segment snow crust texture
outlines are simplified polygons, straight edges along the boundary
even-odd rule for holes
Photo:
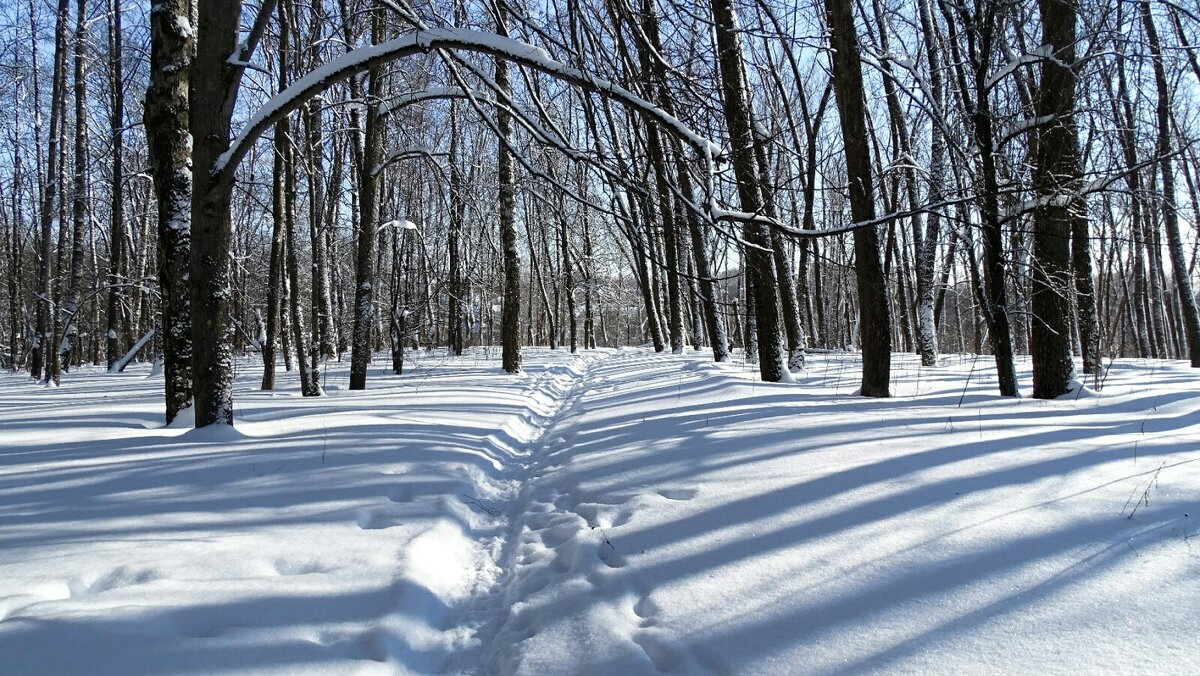
[[[348,368],[331,363],[324,398],[301,398],[296,373],[283,374],[276,392],[257,392],[258,370],[247,362],[237,382],[237,428],[220,433],[161,427],[161,377],[144,364],[122,373],[72,372],[55,391],[38,387],[15,375],[0,376],[0,674],[384,674],[1197,673],[1200,669],[1200,380],[1181,362],[1125,361],[1112,365],[1103,389],[1053,401],[999,398],[985,358],[953,355],[926,369],[913,357],[896,354],[892,400],[856,398],[860,362],[851,354],[812,354],[793,384],[757,383],[753,366],[633,350],[565,351],[527,350],[521,375],[504,374],[483,349],[460,358],[421,352],[402,378],[372,371],[367,391],[346,390]]]

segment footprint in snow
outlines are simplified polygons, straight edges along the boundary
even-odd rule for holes
[[[413,489],[410,485],[397,485],[389,489],[387,496],[391,502],[400,503],[404,503],[412,501],[414,496]]]
[[[680,653],[666,641],[652,634],[643,631],[633,635],[632,640],[643,650],[647,657],[659,672],[669,672],[675,670],[681,663]]]
[[[554,526],[539,531],[539,536],[543,545],[552,549],[556,548],[574,538],[579,531],[579,528],[573,524],[568,523]]]
[[[327,572],[331,569],[317,561],[309,560],[298,560],[278,559],[273,562],[273,567],[276,573],[281,576],[293,576]]]
[[[604,541],[599,547],[597,551],[598,557],[610,568],[624,568],[627,564],[627,560],[623,555],[616,551],[615,547],[610,542]]]
[[[616,528],[624,525],[629,522],[633,514],[632,509],[599,503],[581,503],[576,506],[574,511],[586,520],[591,528]]]
[[[364,530],[370,530],[385,529],[397,525],[401,521],[399,517],[384,509],[366,509],[359,512],[357,519],[357,523],[360,528]]]
[[[661,489],[656,492],[665,499],[676,501],[687,501],[692,499],[698,494],[698,490],[693,488],[677,488],[673,489]]]
[[[639,625],[642,629],[654,626],[658,624],[657,616],[660,611],[659,605],[647,595],[641,597],[633,607],[633,611],[640,619]]]
[[[122,566],[110,570],[97,576],[83,576],[61,585],[53,584],[45,588],[51,593],[46,595],[48,600],[60,600],[97,594],[116,589],[133,586],[150,582],[159,578],[158,572],[152,569],[132,569]]]

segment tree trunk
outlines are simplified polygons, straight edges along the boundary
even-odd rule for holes
[[[512,135],[512,125],[511,114],[500,108],[497,112],[497,126],[500,137],[497,144],[498,160],[499,223],[502,249],[504,274],[501,336],[502,344],[502,367],[505,372],[517,374],[521,369],[520,334],[520,261],[515,220],[515,183],[513,166],[508,144]],[[509,83],[508,64],[504,59],[496,58],[495,63],[495,81],[503,97],[511,99],[511,88]],[[496,3],[496,32],[507,38],[507,30],[501,2]]]
[[[559,235],[559,244],[561,259],[561,271],[567,308],[569,349],[571,353],[576,353],[578,349],[578,334],[576,302],[574,297],[575,285],[567,215],[564,202],[560,200]]]
[[[332,227],[333,220],[324,218],[326,207],[326,180],[322,138],[323,128],[322,106],[310,101],[305,107],[304,118],[307,135],[305,150],[308,173],[310,238],[311,242],[311,276],[313,331],[316,346],[312,368],[316,371],[315,377],[319,377],[319,367],[326,359],[337,358],[336,332],[331,287],[331,261],[326,231]],[[310,17],[309,68],[318,68],[322,33],[320,27],[327,19],[322,3],[312,3]],[[340,187],[340,183],[331,184]]]
[[[296,192],[296,154],[292,136],[290,118],[284,117],[276,128],[277,157],[282,169],[282,200],[286,256],[285,261],[287,277],[289,284],[288,304],[292,342],[303,397],[317,396],[321,393],[315,364],[310,363],[308,334],[305,326],[299,272],[299,258],[296,251],[297,240],[295,232],[297,205]],[[293,0],[282,0],[277,4],[279,27],[279,89],[284,89],[288,83],[288,71],[291,67],[292,55]]]
[[[110,2],[109,13],[109,28],[111,84],[111,141],[113,150],[110,219],[108,282],[105,347],[106,363],[109,370],[123,355],[123,351],[132,343],[125,305],[126,301],[124,289],[119,286],[126,278],[125,234],[123,157],[124,139],[124,118],[122,10],[120,0]]]
[[[1036,154],[1033,170],[1033,183],[1036,205],[1034,212],[1034,253],[1032,297],[1033,322],[1031,352],[1033,367],[1033,397],[1051,400],[1070,391],[1073,372],[1069,295],[1073,285],[1070,244],[1072,224],[1085,208],[1082,202],[1080,168],[1075,130],[1075,63],[1076,15],[1072,0],[1039,0],[1043,31],[1043,44],[1053,49],[1053,56],[1044,60],[1035,113],[1037,119],[1046,121],[1037,133]]]
[[[192,223],[190,279],[192,330],[192,372],[196,427],[233,424],[232,376],[233,336],[229,319],[232,300],[230,264],[232,178],[219,172],[218,159],[229,148],[231,118],[242,68],[231,62],[237,46],[241,12],[241,0],[206,0],[200,4],[195,57],[191,71],[190,96],[190,121],[195,172],[192,199]]]
[[[982,175],[980,200],[982,241],[984,250],[983,279],[985,290],[983,309],[988,326],[998,377],[999,390],[1002,396],[1018,396],[1018,389],[1014,363],[1006,284],[1006,272],[1002,225],[999,209],[999,186],[996,162],[989,88],[988,83],[993,43],[998,22],[996,0],[989,0],[979,10],[984,16],[976,15],[967,29],[969,58],[974,70],[974,105],[969,107],[973,138],[978,149]]]
[[[85,11],[85,0],[77,0],[74,57],[74,91],[75,117],[71,252],[68,286],[64,305],[58,344],[60,366],[62,370],[70,370],[72,349],[82,349],[79,339],[78,320],[85,249],[85,235],[89,219],[89,212],[87,184],[87,102],[86,79],[87,75],[85,47],[87,38]]]
[[[191,251],[192,168],[189,105],[189,73],[195,47],[190,21],[192,12],[190,0],[163,0],[150,15],[151,41],[150,80],[146,95],[144,118],[157,208],[158,235],[157,270],[161,298],[164,387],[167,424],[171,423],[179,412],[191,404],[192,396],[192,363],[190,297],[187,282]]]
[[[927,213],[924,237],[917,241],[916,280],[917,310],[917,334],[918,350],[923,366],[935,366],[938,358],[937,315],[935,297],[935,284],[937,248],[940,240],[941,224],[941,210],[935,206]],[[946,145],[940,118],[945,109],[944,101],[945,87],[943,83],[939,41],[929,5],[931,0],[918,0],[921,24],[925,40],[930,89],[932,93],[932,116],[930,132],[930,165],[926,203],[935,204],[943,199]]]
[[[15,153],[13,159],[13,175],[10,202],[12,222],[8,235],[8,257],[9,273],[7,281],[9,327],[9,360],[6,368],[14,372],[20,369],[21,356],[23,352],[21,344],[22,325],[25,320],[23,309],[20,302],[21,281],[24,277],[23,265],[24,255],[25,212],[22,201],[22,187],[24,179],[21,153]],[[16,121],[20,123],[19,112]]]
[[[697,214],[680,204],[676,208],[676,230],[674,235],[679,251],[686,252],[690,245],[692,268],[698,282],[701,308],[713,349],[714,361],[723,362],[728,360],[729,345],[723,319],[716,305],[716,295],[709,265],[707,235]],[[660,59],[650,57],[651,53],[662,54],[662,49],[658,18],[649,0],[642,0],[642,31],[647,41],[649,49],[640,49],[654,76],[655,92],[659,106],[668,114],[675,115],[675,109],[671,94],[667,87],[667,73]],[[682,145],[678,138],[671,137],[670,148],[674,161],[678,186],[684,200],[695,202],[694,191],[687,163],[684,158]],[[685,235],[681,225],[686,222],[688,230]],[[676,257],[675,267],[679,266],[681,255]],[[693,335],[693,341],[698,344],[701,339]],[[699,331],[693,327],[693,333],[698,335]]]
[[[1148,0],[1141,0],[1140,5],[1141,14],[1153,62],[1157,95],[1156,107],[1158,128],[1157,145],[1158,164],[1161,177],[1161,199],[1169,256],[1181,305],[1190,361],[1193,368],[1200,368],[1200,315],[1184,254],[1177,209],[1170,128],[1170,93],[1162,53]]]
[[[368,74],[368,86],[365,122],[365,134],[358,171],[359,185],[359,201],[358,238],[351,363],[349,389],[362,390],[366,388],[367,369],[371,359],[371,329],[374,319],[375,248],[378,230],[379,210],[378,202],[379,194],[378,180],[374,169],[379,163],[382,121],[379,114],[379,104],[383,90],[382,75],[380,68],[372,68]],[[377,44],[382,41],[383,23],[382,8],[376,4],[372,10],[372,43]]]
[[[272,230],[267,283],[267,305],[265,325],[265,339],[262,345],[263,374],[261,384],[261,390],[270,390],[274,388],[278,346],[280,337],[280,315],[283,293],[283,262],[285,254],[285,235],[284,160],[285,147],[288,124],[286,120],[276,124],[274,132],[272,160]]]
[[[861,66],[851,4],[838,0],[826,0],[826,10],[829,17],[832,73],[844,141],[852,220],[857,223],[871,222],[875,219],[873,182],[867,136]],[[891,347],[890,322],[885,279],[879,259],[878,236],[874,225],[856,228],[853,234],[856,278],[860,305],[859,327],[863,358],[861,396],[890,397],[890,365]]]
[[[464,346],[464,306],[463,269],[460,240],[465,218],[465,201],[463,195],[462,175],[458,159],[459,137],[456,102],[450,101],[450,133],[449,146],[450,186],[450,220],[447,237],[449,275],[447,316],[448,346],[453,355],[462,355]]]
[[[761,186],[754,151],[755,139],[741,44],[738,34],[737,18],[730,0],[710,0],[715,27],[726,125],[730,136],[732,160],[742,211],[756,214],[762,211]],[[749,246],[744,249],[745,262],[755,303],[755,325],[759,347],[759,369],[762,380],[776,383],[788,377],[777,309],[777,284],[770,240],[761,224],[749,221],[743,225],[743,236]]]
[[[42,183],[42,189],[38,279],[38,291],[40,298],[35,299],[37,309],[36,332],[31,361],[31,374],[35,379],[42,378],[45,382],[58,381],[58,361],[50,356],[57,354],[53,342],[53,326],[56,309],[52,300],[55,296],[52,259],[53,245],[53,228],[61,200],[59,174],[65,125],[63,111],[65,102],[68,6],[67,0],[59,0],[56,19],[55,53],[47,154],[47,170]]]
[[[778,230],[772,229],[769,235],[779,297],[788,349],[787,367],[792,371],[799,371],[804,367],[807,347],[807,340],[800,322],[800,312],[795,288],[792,282],[790,262],[785,242]],[[754,149],[759,172],[761,193],[765,215],[771,218],[778,218],[779,214],[775,204],[775,191],[764,148],[764,139],[758,139]]]

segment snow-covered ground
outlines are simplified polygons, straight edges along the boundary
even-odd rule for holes
[[[348,392],[345,366],[332,365],[325,398],[303,399],[291,373],[274,394],[255,390],[261,370],[247,361],[238,379],[236,432],[161,427],[161,379],[143,366],[115,376],[92,370],[66,374],[62,388],[44,389],[15,374],[0,376],[0,674],[507,673],[539,674],[932,672],[943,673],[1200,673],[1200,379],[1181,362],[1119,361],[1110,369],[1103,392],[1052,402],[997,397],[990,357],[950,356],[933,369],[896,354],[892,400],[854,397],[859,366],[853,354],[814,355],[796,384],[763,385],[744,364],[712,365],[701,352],[682,357],[632,350],[567,353],[528,349],[521,376],[500,373],[495,354],[421,355],[402,378],[375,369],[366,392]]]

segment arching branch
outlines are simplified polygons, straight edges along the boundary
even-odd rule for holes
[[[554,60],[542,50],[516,40],[489,33],[453,28],[439,28],[416,31],[379,44],[354,50],[312,71],[269,100],[245,126],[226,152],[220,156],[212,169],[216,185],[230,183],[237,166],[255,140],[278,121],[333,84],[374,67],[433,49],[462,50],[503,57],[516,64],[534,69],[566,82],[617,100],[639,112],[693,147],[709,161],[721,152],[718,145],[697,133],[677,118],[667,114],[658,107],[617,84]]]

